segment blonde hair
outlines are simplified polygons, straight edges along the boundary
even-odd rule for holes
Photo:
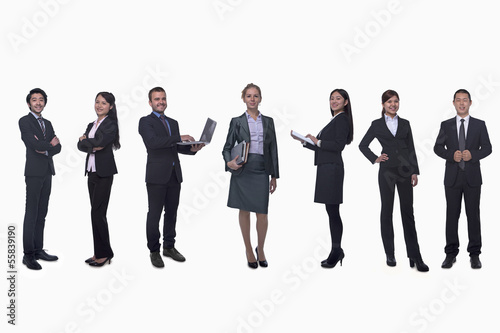
[[[253,88],[257,89],[259,93],[261,100],[262,98],[262,96],[260,87],[252,83],[250,83],[242,90],[242,94],[241,97],[244,101],[244,98],[248,89]]]

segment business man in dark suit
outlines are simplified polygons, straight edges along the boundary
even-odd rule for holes
[[[178,153],[193,155],[205,145],[176,145],[182,141],[196,141],[189,135],[180,135],[178,123],[173,119],[165,116],[164,112],[167,107],[167,103],[165,90],[160,87],[155,87],[149,91],[149,104],[152,108],[152,113],[140,119],[139,126],[139,132],[147,149],[146,182],[147,188],[149,209],[146,221],[148,246],[152,264],[156,267],[164,267],[164,263],[159,253],[161,247],[160,240],[159,222],[162,212],[165,208],[163,234],[163,255],[181,262],[185,261],[185,257],[174,247],[176,234],[175,230],[182,178],[181,168]]]
[[[30,113],[19,120],[19,125],[22,139],[26,147],[26,162],[25,167],[26,197],[25,215],[23,225],[23,242],[24,252],[23,263],[30,269],[39,270],[43,267],[36,260],[57,261],[57,256],[46,253],[43,247],[44,226],[48,208],[52,177],[55,173],[52,157],[61,151],[61,145],[50,122],[41,115],[47,102],[47,94],[41,89],[35,88],[27,95],[26,100]]]
[[[401,215],[408,258],[410,259],[410,267],[416,266],[418,271],[426,272],[430,269],[422,260],[418,242],[413,211],[413,189],[418,183],[418,177],[419,171],[410,124],[408,120],[401,118],[396,114],[399,109],[399,95],[393,90],[388,90],[383,93],[382,98],[383,109],[381,118],[374,120],[359,145],[359,149],[372,164],[376,163],[380,164],[378,180],[381,198],[381,230],[384,247],[387,258],[386,262],[388,266],[396,266],[394,251],[393,211],[395,188],[397,187],[400,203]],[[375,155],[369,147],[370,144],[376,137],[383,148],[380,156]]]
[[[460,216],[462,197],[464,198],[467,218],[469,243],[467,249],[470,255],[471,268],[478,269],[482,267],[479,257],[481,251],[480,208],[480,199],[482,180],[480,165],[480,160],[491,154],[492,148],[484,121],[469,116],[469,109],[472,103],[470,93],[464,89],[459,89],[454,96],[453,103],[458,115],[441,123],[441,127],[434,148],[435,153],[446,161],[444,184],[447,204],[446,219],[446,243],[445,250],[446,256],[441,268],[451,268],[459,251],[458,222]]]

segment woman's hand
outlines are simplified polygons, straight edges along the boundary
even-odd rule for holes
[[[418,182],[418,176],[415,174],[414,173],[411,177],[411,181],[412,187],[413,187],[417,186]]]
[[[271,177],[270,186],[270,193],[273,194],[277,187],[277,180],[274,176],[272,179]]]
[[[79,141],[81,141],[85,139],[87,138],[85,137],[87,136],[83,135],[79,138]]]
[[[310,134],[307,134],[306,137],[307,138],[311,139],[313,141],[316,146],[319,140],[315,137]]]
[[[292,134],[293,132],[293,131],[292,129],[290,133],[292,137],[292,138],[299,141],[303,144],[305,141],[297,137]]]
[[[387,155],[387,154],[384,153],[378,157],[375,161],[375,163],[379,163],[387,161],[389,159]]]
[[[230,169],[234,170],[237,170],[242,167],[242,165],[238,165],[236,162],[236,161],[239,157],[239,155],[237,156],[232,160],[228,162],[227,161],[227,165]]]

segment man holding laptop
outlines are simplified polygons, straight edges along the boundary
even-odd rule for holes
[[[178,153],[193,155],[204,147],[204,143],[195,144],[193,136],[187,135],[180,135],[179,127],[177,121],[164,115],[167,105],[165,89],[156,87],[149,91],[149,104],[152,108],[152,113],[140,119],[139,126],[139,132],[142,137],[147,150],[146,181],[148,195],[147,234],[147,245],[150,251],[150,258],[153,266],[160,268],[165,266],[159,251],[161,250],[159,223],[163,209],[165,210],[163,232],[163,255],[170,257],[176,261],[183,262],[186,258],[174,248],[176,232],[175,227],[182,179],[182,175]],[[187,143],[180,145],[181,141]]]

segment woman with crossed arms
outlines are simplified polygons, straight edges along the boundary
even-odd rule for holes
[[[97,115],[97,120],[88,124],[87,128],[83,136],[79,137],[78,148],[79,150],[87,153],[85,173],[88,177],[88,187],[91,205],[91,215],[94,249],[94,255],[84,261],[93,267],[100,267],[107,263],[111,263],[114,254],[111,248],[109,234],[107,219],[106,215],[113,181],[113,176],[117,171],[113,151],[120,148],[117,114],[114,95],[108,92],[101,92],[97,94],[95,101],[95,111]]]

